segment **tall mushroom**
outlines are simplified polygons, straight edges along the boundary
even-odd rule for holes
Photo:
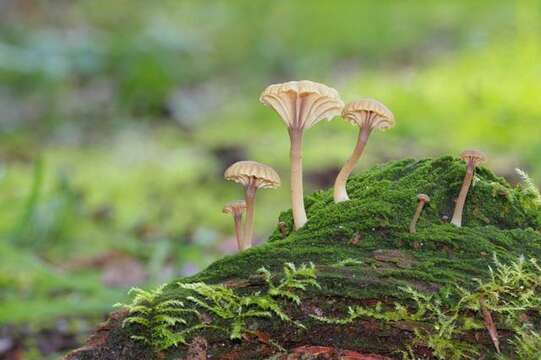
[[[290,139],[291,193],[294,222],[296,230],[306,224],[307,218],[304,206],[303,191],[302,160],[302,152],[303,132],[324,119],[330,120],[335,116],[339,115],[344,105],[336,90],[323,84],[306,80],[270,85],[263,92],[259,98],[262,103],[273,108],[281,118],[287,127]]]
[[[428,195],[424,194],[419,194],[417,195],[418,203],[417,207],[413,218],[410,224],[410,233],[416,233],[416,225],[419,219],[423,209],[426,203],[430,202],[430,198]]]
[[[246,209],[246,202],[243,200],[236,200],[238,201],[233,201],[226,204],[223,209],[223,213],[232,215],[233,219],[234,219],[236,240],[237,240],[238,249],[241,250],[242,238],[242,228],[241,230],[242,222],[242,218],[243,214]]]
[[[233,181],[244,186],[245,192],[246,212],[246,216],[243,234],[240,249],[243,250],[251,247],[253,232],[253,224],[255,208],[255,201],[256,191],[261,188],[276,188],[280,186],[280,178],[276,171],[269,166],[253,161],[240,161],[233,164],[225,170],[224,177],[226,180]]]
[[[334,201],[337,203],[349,200],[346,188],[346,183],[348,178],[362,154],[371,133],[374,129],[385,130],[391,128],[395,125],[395,121],[393,113],[383,104],[375,100],[367,98],[364,98],[359,100],[351,102],[345,106],[342,112],[342,117],[352,124],[360,127],[357,143],[351,156],[342,168],[335,181],[334,188]]]
[[[475,169],[475,167],[481,163],[486,161],[486,156],[481,152],[477,150],[467,150],[462,152],[460,156],[461,159],[467,162],[467,168],[463,183],[458,197],[456,203],[451,223],[460,228],[462,224],[463,211],[468,192],[472,182]]]

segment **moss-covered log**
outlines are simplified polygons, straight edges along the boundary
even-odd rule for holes
[[[536,263],[518,260],[520,256],[538,259],[541,255],[541,213],[536,193],[521,187],[514,188],[484,168],[478,169],[467,200],[462,229],[448,223],[465,173],[465,163],[449,157],[419,161],[405,160],[378,166],[347,182],[350,201],[334,204],[331,191],[320,191],[305,198],[309,221],[301,230],[293,231],[291,211],[280,215],[280,224],[267,243],[218,261],[196,276],[175,281],[157,291],[139,294],[138,300],[131,308],[131,317],[144,320],[127,321],[128,309],[112,315],[108,322],[85,347],[67,355],[70,360],[101,359],[290,359],[319,358],[353,359],[454,358],[497,358],[497,346],[506,358],[519,358],[520,335],[510,319],[516,317],[533,324],[540,308],[533,297],[521,296],[513,303],[513,286],[528,287],[534,294],[537,290]],[[424,209],[415,234],[408,233],[409,224],[416,208],[418,193],[428,194],[432,200]],[[517,309],[511,310],[500,303],[508,296]],[[489,328],[498,335],[491,338]],[[503,280],[514,283],[500,286]],[[478,300],[488,304],[482,309]],[[488,269],[496,267],[496,276]],[[531,334],[538,330],[532,325]]]

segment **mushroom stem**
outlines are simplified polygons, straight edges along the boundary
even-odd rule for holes
[[[456,201],[456,204],[451,222],[454,226],[461,227],[462,223],[462,219],[463,211],[468,192],[472,182],[475,167],[475,163],[473,159],[468,160],[467,169],[461,189],[458,197]]]
[[[253,230],[254,215],[255,211],[255,206],[256,186],[252,184],[248,184],[245,189],[246,215],[244,227],[244,236],[242,237],[242,241],[239,247],[241,251],[250,248],[252,244]]]
[[[242,240],[243,242],[242,235],[242,214],[235,214],[234,217],[235,231],[237,243],[239,251],[242,250]]]
[[[371,129],[368,121],[360,128],[359,133],[358,140],[354,150],[351,156],[342,168],[339,173],[335,181],[334,188],[334,199],[335,203],[337,203],[349,200],[346,188],[346,184],[349,177],[356,165],[361,156],[368,141],[368,139],[371,133]]]
[[[410,224],[410,233],[416,233],[416,225],[419,219],[425,204],[425,202],[421,200],[418,203],[416,211],[412,220]]]
[[[304,205],[303,188],[302,154],[303,133],[301,129],[289,129],[289,134],[291,143],[290,152],[291,176],[291,191],[292,207],[295,229],[299,229],[307,222],[307,218]]]

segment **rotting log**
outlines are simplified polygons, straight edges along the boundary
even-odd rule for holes
[[[281,214],[277,228],[265,244],[219,260],[197,275],[170,282],[148,307],[173,299],[199,310],[197,315],[187,316],[188,324],[175,324],[170,331],[180,333],[188,326],[202,325],[185,335],[185,342],[159,350],[131,337],[148,331],[132,325],[122,326],[127,311],[113,313],[85,346],[68,354],[66,360],[205,359],[402,359],[406,353],[421,359],[439,358],[432,345],[417,335],[434,332],[435,323],[429,318],[398,317],[395,306],[399,303],[414,314],[417,309],[405,287],[425,295],[451,293],[457,288],[474,289],[478,279],[488,279],[495,258],[502,263],[512,263],[521,256],[541,258],[541,213],[530,194],[512,186],[483,167],[478,169],[464,209],[463,228],[458,228],[448,223],[466,170],[464,163],[450,157],[417,161],[405,160],[377,166],[347,182],[350,201],[334,204],[331,191],[318,192],[304,198],[309,220],[303,228],[294,231],[291,210]],[[301,299],[298,304],[277,296],[276,301],[290,321],[286,321],[273,313],[268,317],[247,317],[243,322],[239,338],[231,339],[231,320],[224,319],[188,300],[194,294],[179,284],[221,285],[243,299],[269,293],[269,286],[259,269],[263,267],[270,273],[272,284],[280,284],[286,263],[314,265],[316,280],[320,287],[308,286],[304,289],[289,289]],[[488,330],[480,326],[463,329],[454,341],[477,351],[488,360],[497,354]],[[512,333],[501,317],[495,317],[501,351],[513,358]],[[408,228],[416,207],[418,193],[428,194],[431,198],[418,222],[416,234],[409,233]],[[348,319],[348,308],[372,309],[372,314],[358,314],[349,321],[325,321],[321,319]],[[470,310],[467,317],[483,325],[483,311]],[[530,313],[521,316],[538,316]]]

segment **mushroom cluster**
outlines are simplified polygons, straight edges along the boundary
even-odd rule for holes
[[[302,157],[303,132],[323,120],[330,120],[339,116],[353,125],[359,127],[358,139],[353,152],[336,177],[333,194],[334,202],[339,203],[349,200],[346,186],[348,179],[364,151],[373,130],[386,130],[395,126],[395,116],[382,102],[369,98],[363,98],[344,104],[337,90],[324,84],[305,80],[269,85],[259,97],[260,102],[272,108],[279,116],[287,128],[290,141],[290,188],[293,218],[295,230],[300,229],[308,220],[304,203]],[[231,165],[224,173],[225,179],[241,184],[244,188],[245,201],[234,201],[224,207],[223,212],[233,216],[239,250],[250,248],[252,244],[256,191],[261,188],[278,188],[281,182],[278,173],[269,166],[253,161],[240,161]],[[462,214],[467,195],[472,182],[475,167],[487,159],[480,151],[469,150],[461,153],[461,158],[467,162],[467,169],[462,188],[459,194],[451,223],[459,227],[462,223]],[[410,232],[416,232],[416,226],[425,205],[431,200],[427,194],[419,194],[417,208],[410,224]],[[242,215],[246,211],[246,218],[242,227]]]
[[[253,225],[255,210],[255,199],[257,190],[261,188],[267,188],[271,189],[279,187],[281,182],[280,178],[276,171],[269,166],[253,161],[240,161],[233,164],[225,170],[224,177],[226,180],[233,181],[240,184],[244,187],[245,199],[244,204],[246,212],[246,217],[242,236],[237,230],[237,238],[239,246],[239,250],[244,250],[251,247],[253,234]]]

